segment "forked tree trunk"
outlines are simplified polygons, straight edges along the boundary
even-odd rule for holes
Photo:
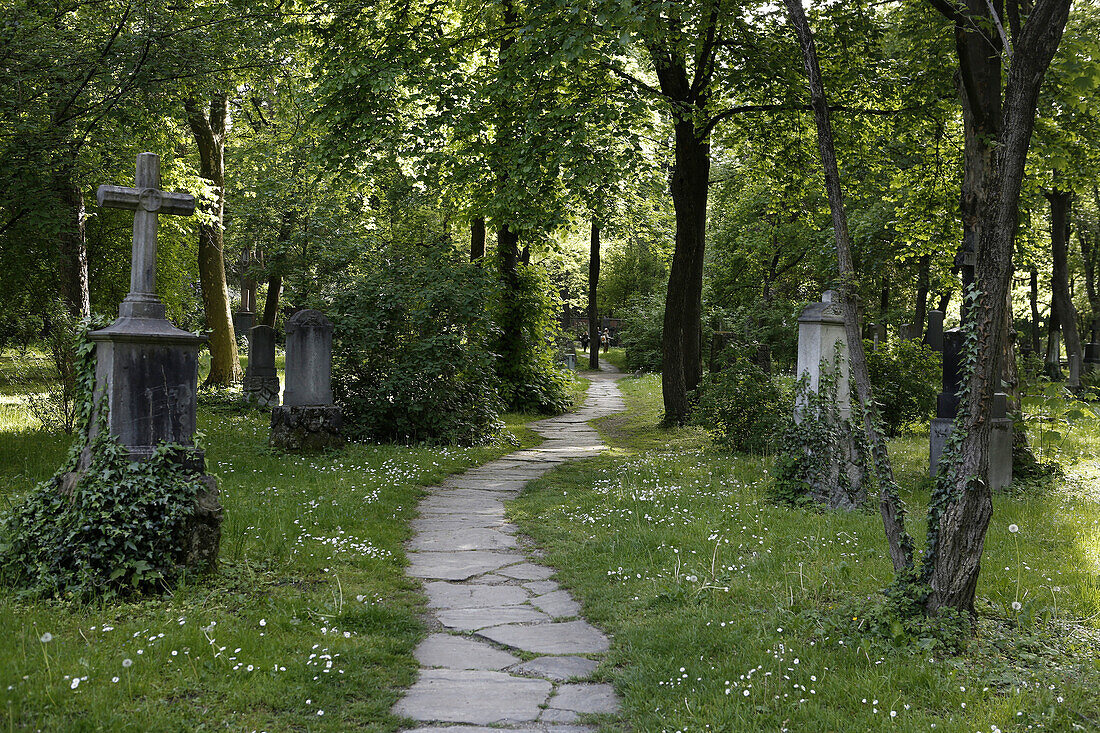
[[[967,357],[973,367],[964,385],[964,397],[955,422],[959,443],[941,458],[941,474],[929,512],[929,531],[922,576],[930,588],[924,607],[932,614],[945,607],[972,613],[987,527],[992,514],[991,490],[983,478],[988,472],[993,396],[1000,388],[1007,301],[1013,272],[1012,261],[1019,208],[1019,197],[1041,83],[1063,35],[1071,0],[1037,0],[1014,44],[1014,51],[1007,79],[998,136],[992,139],[995,151],[992,175],[986,179],[987,196],[981,212],[975,280],[980,295],[969,316],[971,334]],[[980,34],[988,31],[989,10],[984,6],[959,19]],[[961,75],[967,77],[969,60],[960,51]],[[947,3],[935,5],[946,13],[960,13],[959,9]]]
[[[227,128],[228,101],[225,93],[215,93],[211,100],[208,113],[204,112],[195,98],[186,100],[185,105],[189,124],[197,144],[200,160],[200,175],[209,182],[217,193],[216,201],[212,203],[212,222],[199,224],[198,256],[201,291],[207,325],[210,330],[209,348],[211,356],[210,371],[205,383],[209,385],[228,386],[241,380],[243,374],[240,366],[226,279],[223,230],[224,208],[224,147]]]
[[[880,487],[879,505],[892,562],[896,573],[901,573],[913,566],[913,542],[905,527],[905,509],[899,497],[884,437],[878,426],[877,416],[861,334],[855,292],[856,278],[828,108],[813,37],[800,0],[785,0],[791,22],[795,29],[802,51],[818,135],[818,145],[823,167],[837,246],[841,293],[844,310],[844,321],[851,377],[855,384],[863,418],[863,429],[871,449],[875,473]]]
[[[594,369],[599,369],[599,353],[600,335],[597,305],[597,292],[600,270],[600,252],[601,242],[600,238],[601,230],[594,219],[591,226],[588,289],[588,296],[589,348],[589,368]]]

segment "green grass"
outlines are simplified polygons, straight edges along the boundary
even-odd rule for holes
[[[219,575],[193,581],[165,595],[97,605],[20,601],[9,591],[0,592],[0,730],[49,730],[174,731],[207,729],[293,731],[397,730],[400,722],[388,712],[402,689],[413,682],[418,667],[411,652],[424,632],[419,615],[424,609],[418,583],[405,578],[403,544],[422,489],[448,474],[540,440],[523,425],[531,416],[506,415],[508,437],[494,445],[467,449],[355,444],[336,452],[306,457],[278,454],[266,448],[269,418],[266,412],[244,411],[214,399],[199,406],[199,428],[204,432],[209,471],[218,475],[225,512]],[[58,468],[69,440],[43,432],[26,416],[8,419],[0,428],[0,508],[5,508]]]
[[[540,480],[510,506],[510,514],[547,554],[545,559],[582,602],[587,617],[612,633],[612,650],[598,673],[617,687],[624,700],[626,726],[637,731],[880,730],[919,731],[1100,730],[1098,643],[1100,639],[1100,511],[1096,484],[1074,478],[1079,466],[1071,466],[1068,480],[996,497],[978,590],[978,622],[964,652],[949,654],[932,627],[894,635],[878,600],[893,576],[877,514],[793,510],[771,504],[767,495],[769,459],[723,454],[710,447],[706,434],[694,429],[661,430],[659,376],[621,381],[629,412],[598,423],[614,450],[601,458],[561,468]],[[891,455],[913,517],[922,518],[927,504],[927,434],[902,436],[891,444]],[[1078,440],[1090,441],[1095,425],[1081,429]],[[918,538],[925,536],[922,521],[909,528]]]

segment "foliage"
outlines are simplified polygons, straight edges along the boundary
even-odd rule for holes
[[[939,353],[914,340],[898,339],[873,350],[869,341],[865,341],[868,369],[874,396],[880,407],[879,413],[887,436],[894,437],[907,425],[925,422],[932,417],[941,380],[942,358]]]
[[[0,578],[31,596],[89,598],[151,589],[159,583],[171,583],[179,575],[180,533],[194,506],[193,500],[200,483],[182,467],[180,446],[160,445],[147,461],[131,462],[129,452],[108,433],[106,409],[102,403],[93,429],[95,374],[94,344],[87,338],[87,323],[80,332],[75,357],[67,360],[72,366],[73,422],[79,433],[65,464],[51,480],[42,482],[0,521]],[[83,454],[88,455],[88,465],[80,469]]]
[[[365,439],[409,443],[476,444],[488,440],[501,428],[498,417],[501,407],[489,344],[493,333],[485,309],[491,290],[489,277],[479,266],[437,252],[427,256],[414,253],[390,259],[384,267],[375,268],[337,297],[332,317],[335,327],[333,366],[333,390],[350,435]]]
[[[545,272],[540,267],[519,264],[517,268],[516,282],[506,295],[501,291],[496,294],[496,322],[503,332],[505,323],[510,324],[510,331],[519,334],[518,342],[497,337],[495,341],[496,365],[501,399],[509,411],[555,414],[565,411],[570,406],[569,389],[571,372],[555,362],[554,344],[558,336],[557,305],[555,295],[548,285]]]
[[[1021,413],[1017,422],[1017,429],[1026,429],[1032,437],[1032,445],[1038,465],[1057,466],[1061,457],[1062,449],[1070,434],[1081,422],[1100,418],[1096,405],[1079,399],[1061,382],[1052,382],[1045,376],[1040,376],[1035,383],[1027,385],[1021,395]]]
[[[768,448],[785,421],[790,400],[784,398],[774,381],[741,350],[734,346],[725,350],[723,370],[706,374],[696,394],[696,403],[692,413],[691,423],[707,428],[717,444],[734,451],[760,452]]]
[[[629,307],[619,336],[626,353],[626,364],[630,371],[660,372],[662,363],[662,339],[665,295],[661,291],[634,300]]]

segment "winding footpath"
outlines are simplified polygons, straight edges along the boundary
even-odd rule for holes
[[[606,365],[601,372],[585,374],[591,380],[585,404],[578,411],[531,424],[546,440],[536,448],[521,450],[451,478],[430,490],[419,506],[420,517],[414,521],[407,573],[423,582],[435,628],[414,652],[421,666],[419,679],[393,708],[393,714],[419,722],[413,733],[489,733],[506,730],[528,733],[580,733],[596,729],[576,722],[586,713],[616,713],[620,706],[611,685],[587,682],[609,645],[605,635],[580,617],[580,605],[552,579],[553,570],[528,557],[538,551],[521,547],[514,526],[505,521],[504,502],[517,496],[526,484],[565,462],[595,456],[607,448],[587,421],[625,409],[615,381],[619,373]]]

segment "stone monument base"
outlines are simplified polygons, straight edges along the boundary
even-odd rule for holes
[[[341,434],[342,414],[339,407],[330,405],[320,406],[282,406],[273,408],[271,426],[270,445],[290,451],[311,450],[319,450],[341,447],[345,441]]]
[[[988,473],[985,480],[993,492],[1007,487],[1012,481],[1013,420],[1009,418],[993,418],[990,441]],[[953,430],[953,419],[945,418],[934,418],[931,423],[930,440],[930,476],[936,477],[939,461],[947,441]]]
[[[280,406],[280,382],[278,376],[246,376],[243,383],[243,391],[246,402],[265,408]]]

